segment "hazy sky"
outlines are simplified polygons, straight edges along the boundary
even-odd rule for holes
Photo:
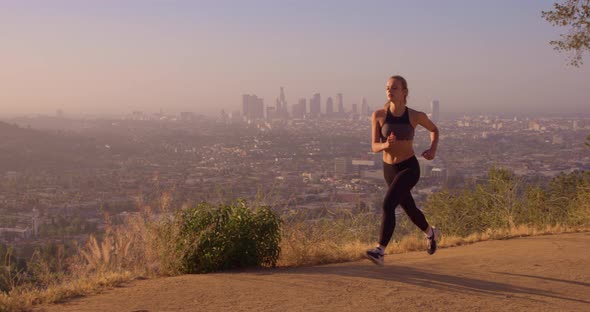
[[[284,87],[289,106],[302,97],[309,98],[316,92],[321,93],[323,106],[327,97],[343,92],[346,107],[359,102],[361,97],[366,97],[370,106],[375,109],[386,101],[384,90],[387,78],[393,74],[400,74],[408,80],[410,91],[409,105],[427,111],[431,99],[440,99],[441,111],[494,112],[590,112],[590,55],[585,55],[585,63],[580,69],[567,66],[567,55],[556,52],[548,43],[565,30],[551,27],[541,16],[541,11],[550,9],[553,2],[548,0],[380,1],[309,0],[161,1],[137,0],[52,1],[0,0],[0,115],[20,113],[53,113],[59,108],[68,113],[127,113],[134,110],[170,112],[191,111],[216,115],[222,108],[231,111],[241,109],[241,94],[255,94],[264,99],[266,105],[274,105],[280,86]]]

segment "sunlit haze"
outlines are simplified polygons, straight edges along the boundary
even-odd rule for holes
[[[321,93],[323,103],[327,97],[342,93],[347,108],[365,98],[372,109],[385,103],[385,84],[390,75],[399,74],[407,78],[410,90],[409,105],[425,111],[433,99],[440,100],[441,112],[540,113],[590,113],[590,55],[584,55],[586,63],[579,68],[567,66],[567,55],[556,52],[548,43],[567,30],[552,27],[541,16],[541,11],[551,9],[553,0],[499,1],[193,1],[19,1],[2,0],[0,4],[0,36],[2,40],[0,63],[0,116],[37,113],[54,114],[58,108],[69,114],[127,114],[136,110],[147,112],[163,111],[172,113],[187,111],[205,114],[217,114],[223,109],[229,112],[241,109],[242,94],[254,94],[264,99],[264,105],[273,105],[283,86],[289,107],[300,98],[310,98],[315,93]]]

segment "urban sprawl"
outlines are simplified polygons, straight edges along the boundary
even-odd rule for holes
[[[371,152],[371,113],[379,104],[370,108],[365,99],[345,107],[342,94],[327,98],[323,106],[319,93],[288,107],[282,88],[273,106],[264,107],[264,102],[255,95],[243,95],[241,110],[210,117],[190,112],[176,114],[133,112],[119,118],[72,118],[60,111],[54,116],[19,117],[0,121],[0,241],[14,245],[84,239],[89,234],[104,229],[106,216],[116,221],[149,205],[156,214],[201,202],[218,203],[240,198],[270,205],[279,211],[351,208],[362,208],[379,212],[385,185],[381,169],[383,155]],[[438,101],[432,101],[428,114],[440,129],[440,140],[436,158],[431,162],[420,157],[421,179],[412,194],[420,205],[430,194],[444,188],[456,188],[485,177],[491,167],[506,168],[527,179],[549,179],[559,173],[590,169],[590,152],[584,143],[590,131],[590,119],[554,117],[525,117],[485,115],[466,115],[446,118]],[[419,128],[416,133],[415,148],[417,156],[431,145],[428,131]]]

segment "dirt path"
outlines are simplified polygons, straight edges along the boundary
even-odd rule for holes
[[[590,311],[590,232],[485,242],[459,247],[439,250],[435,256],[429,256],[424,252],[386,256],[384,267],[377,267],[367,260],[356,262],[310,267],[252,271],[254,272],[191,275],[134,282],[124,287],[113,289],[99,295],[78,299],[64,304],[42,307],[43,311],[279,311],[504,311]]]

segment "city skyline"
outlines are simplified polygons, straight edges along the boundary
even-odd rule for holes
[[[234,1],[125,1],[80,2],[60,0],[49,3],[38,1],[3,1],[0,5],[0,17],[6,25],[0,31],[4,42],[0,81],[4,88],[0,95],[1,116],[32,113],[53,114],[58,110],[71,114],[124,114],[134,111],[178,113],[185,110],[215,116],[223,109],[228,112],[240,110],[242,94],[255,94],[272,107],[281,87],[285,88],[285,100],[290,108],[302,98],[309,99],[319,92],[323,107],[328,96],[333,98],[334,111],[338,111],[337,94],[344,94],[347,110],[355,103],[360,108],[363,97],[372,110],[385,103],[385,83],[390,75],[399,74],[407,78],[410,90],[408,106],[427,112],[433,99],[444,103],[444,112],[527,114],[531,113],[566,114],[590,114],[590,97],[585,90],[590,72],[587,63],[578,68],[567,67],[566,54],[557,53],[548,43],[567,30],[553,27],[541,18],[541,11],[550,9],[554,1],[451,1],[443,3],[424,1],[417,3],[374,1],[365,3],[348,1],[301,1],[293,2],[253,1],[246,3]]]

